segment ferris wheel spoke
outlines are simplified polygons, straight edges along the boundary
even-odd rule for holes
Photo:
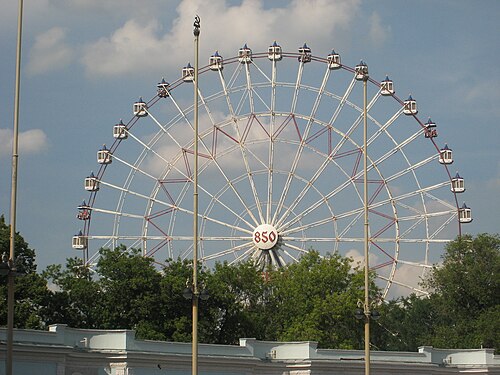
[[[250,243],[246,243],[242,244],[232,247],[213,253],[209,255],[202,255],[202,259],[201,260],[205,262],[211,260],[217,259],[223,256],[234,254],[241,251],[246,249],[247,247],[252,246],[251,240],[250,238]],[[239,240],[247,240],[248,242],[248,238],[239,238]],[[235,238],[229,238],[226,240],[232,240]],[[203,248],[202,246],[202,250],[203,252]],[[235,239],[238,240],[238,238]]]
[[[174,142],[179,149],[182,149],[182,147],[178,142],[175,137],[172,136],[172,135],[166,127],[162,125],[154,115],[150,112],[148,112],[149,116],[162,132],[162,133],[167,135],[170,140]],[[175,104],[176,105],[174,98],[170,98]],[[183,113],[180,114],[183,115]],[[164,158],[161,159],[164,160]]]
[[[255,202],[258,210],[261,221],[263,221],[263,216],[261,204],[258,196],[253,177],[253,175],[248,162],[248,158],[246,154],[247,150],[240,141],[238,144],[244,162],[248,180],[249,180],[253,194],[255,198]],[[231,101],[231,99],[227,91],[226,83],[223,74],[219,69],[219,75],[221,83],[226,99],[230,115],[234,119],[233,123],[238,139],[238,140],[242,140],[242,136],[240,133],[239,127],[236,124],[236,118]]]
[[[277,61],[273,59],[272,64],[271,87],[271,97],[270,99],[271,103],[270,112],[271,116],[270,125],[270,134],[268,146],[268,160],[267,173],[268,189],[267,193],[266,216],[266,222],[269,223],[271,222],[273,191],[274,184],[273,183],[274,159],[274,154],[275,150],[274,146],[273,135],[275,131],[276,117],[276,90],[277,68]]]
[[[228,188],[221,190],[217,195],[213,195],[203,189],[199,189],[201,190],[207,194],[210,198],[210,202],[207,207],[202,217],[210,217],[209,213],[215,204],[216,203],[230,212],[236,218],[243,223],[245,223],[248,227],[249,228],[253,228],[253,225],[243,217],[239,214],[237,213],[220,199],[220,195]]]
[[[448,182],[444,182],[442,183],[441,183],[426,187],[415,190],[404,194],[402,194],[391,199],[387,199],[374,203],[370,204],[370,208],[377,208],[389,203],[392,201],[396,202],[417,196],[422,196],[423,194],[424,193],[429,192],[442,187],[448,185]]]
[[[240,254],[233,260],[230,263],[229,261],[229,265],[233,265],[247,259],[253,254],[255,250],[255,247],[252,242],[251,244],[245,244],[245,247],[249,247],[248,249],[244,251]]]
[[[184,172],[179,169],[173,164],[162,156],[163,155],[158,154],[158,152],[149,145],[146,144],[141,140],[129,131],[129,136],[133,139],[139,144],[143,147],[144,153],[141,157],[136,163],[140,161],[144,160],[145,156],[146,156],[146,152],[150,152],[157,157],[163,162],[170,168],[174,169],[177,172],[183,177],[186,178],[191,178],[184,173]],[[178,149],[181,149],[180,145]],[[113,158],[116,158],[115,154]]]
[[[304,63],[300,61],[298,68],[295,86],[291,105],[290,113],[294,113],[296,112],[296,108],[297,100],[299,92],[300,84],[302,77],[304,67]]]
[[[382,275],[378,275],[379,278],[383,280],[388,281],[390,280],[392,284],[393,284],[404,287],[413,292],[422,295],[429,295],[429,292],[411,285],[394,279],[390,279]]]
[[[290,187],[290,183],[296,172],[305,144],[305,139],[307,139],[310,128],[312,123],[310,119],[309,119],[302,135],[294,158],[292,162],[290,170],[285,183],[284,188],[281,194],[273,216],[272,223],[275,223],[283,208],[285,200],[288,195]],[[296,109],[297,101],[298,96],[301,85],[302,76],[305,62],[301,61],[298,68],[296,82],[294,89],[290,113],[294,114]],[[326,83],[326,78],[324,77],[323,82],[324,86]],[[319,106],[319,100],[318,103]]]
[[[456,212],[456,206],[451,205],[450,203],[443,200],[433,195],[429,192],[425,192],[425,197],[429,198],[434,201],[444,206],[444,207],[448,207],[450,210],[450,212]],[[449,185],[448,181],[445,185]]]
[[[306,216],[310,214],[320,207],[320,206],[347,187],[352,184],[352,181],[346,180],[340,185],[336,188],[320,198],[313,203],[306,209],[287,222],[279,224],[279,228],[282,229],[287,228],[295,224],[301,220]],[[338,217],[338,215],[335,216]]]
[[[295,245],[289,242],[290,241],[283,240],[283,244],[282,245],[294,250],[298,252],[299,253],[305,254],[309,252],[309,251]]]
[[[268,252],[273,264],[280,268],[285,266],[286,263],[282,257],[279,253],[279,252],[273,249],[270,249]]]
[[[108,210],[94,207],[90,210],[93,212],[96,212],[108,215],[119,216],[143,220],[145,216],[125,212],[121,211],[112,210]]]
[[[395,146],[388,151],[378,159],[374,161],[370,161],[371,163],[368,168],[370,168],[375,165],[379,165],[381,164],[395,154],[400,152],[403,156],[407,165],[411,165],[403,150],[405,146],[406,146],[413,141],[421,136],[420,131],[415,133],[405,140],[399,143],[398,143],[387,133],[394,145]]]
[[[390,138],[397,147],[397,143],[387,131],[387,130],[403,113],[403,109],[401,108],[384,124],[383,125],[379,123],[375,119],[371,118],[371,119],[374,123],[378,125],[378,129],[377,130],[367,141],[367,146],[370,146],[380,135],[385,134],[385,135],[390,137]]]
[[[346,234],[349,229],[353,226],[363,213],[363,209],[361,206],[360,208],[346,212],[338,214],[333,217],[330,217],[315,221],[306,225],[302,225],[297,227],[291,227],[287,230],[281,230],[281,232],[286,234],[295,233],[301,230],[306,229],[333,222],[334,220],[338,222],[339,220],[355,215],[351,221],[346,227],[337,237],[341,237]]]
[[[308,136],[313,123],[315,122],[316,115],[322,98],[330,75],[330,69],[327,68],[323,76],[322,82],[320,87],[317,91],[316,97],[312,107],[310,115],[308,116],[301,143],[298,147],[302,150],[304,146],[303,144]],[[286,219],[289,215],[301,201],[301,197],[305,196],[307,192],[314,182],[315,179],[313,175],[313,181],[305,185],[306,186],[289,208],[281,217],[277,224]],[[295,171],[297,167],[301,155],[297,154],[296,157],[297,162],[292,165],[292,170]],[[278,208],[276,210],[274,221],[277,215],[279,215],[283,207],[278,204]],[[327,160],[325,159],[321,165],[327,166]],[[284,199],[289,192],[285,192],[283,197]],[[297,84],[300,84],[300,78],[297,79]],[[297,88],[296,89],[296,95],[298,95]],[[303,63],[300,65],[303,66]],[[296,97],[293,99],[296,100]],[[289,184],[285,185],[288,186]]]
[[[283,215],[279,223],[281,224],[302,200],[306,195],[309,190],[316,179],[319,178],[328,165],[332,161],[331,157],[336,154],[345,142],[349,139],[349,135],[353,132],[362,120],[362,114],[360,114],[350,128],[347,134],[343,136],[341,140],[332,151],[324,160],[311,179],[311,183],[307,184],[299,194],[289,208],[288,212]],[[334,125],[336,120],[348,98],[353,88],[356,81],[353,79],[347,89],[331,119],[328,126]],[[328,75],[329,69],[327,69],[327,73],[325,73],[322,84],[317,96],[315,104],[313,106],[313,112],[311,113],[310,120],[315,117],[316,111],[319,104],[319,99],[324,92],[324,88],[328,79]],[[368,105],[368,110],[374,105],[380,95],[378,92]],[[309,127],[304,134],[304,139],[308,138]],[[347,173],[341,169],[342,171],[347,177]]]
[[[436,159],[436,155],[433,155],[429,157],[406,168],[395,174],[390,176],[385,179],[386,183],[388,183],[393,181],[407,174],[412,172],[417,169],[422,167]],[[449,181],[445,183],[449,185]]]
[[[360,210],[356,213],[354,217],[339,234],[339,237],[344,237],[355,224],[360,220],[364,213],[364,207],[363,210]],[[354,215],[355,214],[351,212],[348,214],[352,215],[350,214]]]
[[[255,113],[254,99],[253,96],[254,91],[252,87],[251,75],[250,74],[249,64],[245,64],[246,82],[247,86],[246,87],[246,92],[248,97],[250,109],[249,112],[251,113]]]
[[[287,248],[282,248],[284,249],[279,249],[291,259],[295,262],[299,262],[299,258],[293,255],[287,250],[285,249]],[[284,264],[286,264],[285,262]]]
[[[296,197],[287,209],[281,216],[275,225],[280,226],[284,222],[300,203],[304,198],[307,194],[311,188],[314,188],[314,184],[317,180],[322,174],[325,170],[327,166],[331,163],[337,167],[340,171],[349,181],[350,177],[346,171],[334,160],[327,156],[323,161],[320,167],[316,170],[314,175],[305,183],[304,187]],[[328,199],[334,196],[334,195],[329,196]],[[318,203],[322,200],[320,200],[315,203]],[[328,201],[326,198],[324,202]],[[344,187],[348,185],[347,183]]]
[[[260,201],[252,174],[249,166],[248,159],[243,147],[239,141],[240,150],[247,174],[247,178],[251,187],[252,192],[255,203],[258,211],[259,216],[262,223],[263,219],[262,206]],[[200,90],[199,91],[199,95],[200,99],[204,105],[210,120],[212,124],[212,129],[216,128],[215,127],[215,122],[211,113],[210,109],[207,104]],[[225,173],[223,168],[219,164],[216,157],[213,154],[212,160],[213,164],[217,167],[222,176],[226,179],[226,182],[232,185],[229,179]],[[247,205],[239,194],[235,188],[232,188],[234,193],[238,198],[243,206],[247,207]],[[252,219],[257,223],[256,219],[248,208],[247,211]],[[239,140],[241,138],[239,131],[238,133]]]

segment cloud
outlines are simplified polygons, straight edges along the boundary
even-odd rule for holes
[[[58,27],[54,27],[37,36],[34,44],[29,53],[29,60],[27,66],[27,72],[32,75],[45,73],[51,71],[61,69],[70,63],[74,57],[74,52],[71,46],[70,47],[66,40],[66,30]]]
[[[228,6],[226,0],[215,0],[208,2],[200,2],[183,0],[177,8],[177,16],[170,31],[165,32],[157,19],[132,18],[109,36],[88,44],[84,49],[82,62],[88,75],[95,76],[115,76],[134,73],[143,70],[152,70],[160,72],[170,67],[178,72],[193,56],[193,42],[192,27],[194,14],[199,14],[201,18],[200,56],[208,56],[217,49],[228,56],[234,56],[239,48],[246,43],[256,50],[265,50],[274,39],[278,40],[286,51],[294,51],[307,40],[313,41],[316,46],[322,45],[325,51],[318,51],[324,54],[332,48],[330,35],[348,29],[351,21],[359,9],[360,0],[338,0],[334,1],[318,0],[294,0],[286,7],[264,8],[263,1],[247,0],[238,5]]]
[[[362,254],[359,250],[355,249],[350,249],[345,255],[345,257],[349,257],[353,259],[353,261],[352,265],[355,266],[364,267],[365,262],[364,259],[364,254]],[[379,257],[372,252],[370,252],[369,255],[369,259],[370,265],[374,265],[379,264]]]
[[[376,11],[370,17],[370,29],[369,34],[371,39],[373,43],[380,46],[386,41],[391,30],[389,26],[384,25],[380,16]]]
[[[406,287],[398,284],[395,282],[399,282],[403,284],[409,285],[416,288],[420,290],[425,290],[420,284],[422,281],[422,268],[404,264],[399,266],[396,272],[394,279],[395,283],[391,286],[390,295],[395,297],[402,296],[407,296],[413,292]]]
[[[19,133],[19,152],[23,154],[37,154],[47,149],[49,144],[47,135],[41,129],[34,129]],[[13,132],[9,129],[0,129],[0,156],[11,155],[12,150]]]

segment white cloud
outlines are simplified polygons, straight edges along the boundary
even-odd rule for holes
[[[278,40],[286,51],[295,51],[303,42],[313,41],[314,45],[323,47],[326,51],[316,51],[324,54],[333,47],[330,35],[347,29],[359,8],[360,0],[294,0],[287,7],[264,9],[263,1],[247,0],[238,5],[228,6],[226,0],[215,0],[208,2],[183,0],[177,8],[178,17],[174,20],[172,29],[167,32],[163,31],[159,21],[155,19],[132,18],[109,36],[87,45],[84,51],[83,63],[87,73],[93,76],[112,76],[129,73],[133,74],[145,70],[164,71],[169,68],[177,71],[193,57],[193,38],[192,34],[194,15],[199,14],[201,18],[200,56],[208,56],[217,49],[227,56],[234,56],[239,48],[245,43],[257,51],[266,49],[274,39]]]
[[[365,262],[364,259],[364,254],[363,254],[356,249],[352,249],[348,251],[347,252],[345,256],[353,259],[353,263],[351,264],[354,266],[364,267]],[[370,265],[374,265],[379,264],[379,257],[372,252],[370,252],[369,255],[369,259]]]
[[[387,39],[390,32],[390,26],[384,25],[380,16],[376,11],[370,17],[370,33],[369,31],[370,38],[374,44],[378,45],[382,45]]]
[[[47,135],[41,129],[34,129],[19,133],[19,154],[37,154],[47,149],[49,144]],[[13,132],[9,129],[0,129],[0,156],[11,155],[12,150]]]
[[[72,61],[74,56],[74,52],[71,46],[70,47],[66,40],[66,30],[58,27],[54,27],[37,36],[34,44],[29,53],[27,69],[29,74],[40,74],[59,69],[64,67]]]
[[[424,288],[419,285],[422,281],[422,268],[405,264],[399,266],[394,277],[394,281],[403,284],[411,286],[420,290],[424,290]],[[395,283],[391,286],[390,297],[407,296],[413,292],[413,291],[406,287]]]

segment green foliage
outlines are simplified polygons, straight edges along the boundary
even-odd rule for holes
[[[102,292],[99,283],[92,279],[92,272],[89,267],[85,266],[80,258],[68,258],[66,267],[63,271],[61,265],[53,265],[48,267],[41,275],[51,284],[51,296],[46,307],[45,314],[45,319],[48,325],[63,322],[73,327],[86,328],[99,328],[102,324]]]
[[[45,280],[40,275],[36,273],[35,252],[28,244],[20,234],[16,232],[14,240],[14,249],[16,273],[20,275],[15,278],[15,296],[16,302],[14,316],[14,326],[21,328],[44,328],[45,324],[42,316],[44,307],[48,302],[50,295],[47,289]],[[3,214],[0,218],[0,255],[5,254],[10,255],[10,227],[5,222]],[[0,297],[3,301],[7,301],[7,276],[0,276]],[[7,304],[3,302],[0,306],[0,325],[6,325],[7,319]]]
[[[352,260],[335,254],[324,257],[312,250],[303,255],[299,261],[282,269],[263,272],[251,263],[218,264],[212,269],[198,268],[199,290],[208,290],[209,300],[199,300],[199,340],[207,343],[236,344],[241,337],[253,337],[263,340],[295,341],[300,340],[318,341],[320,347],[331,348],[360,349],[364,346],[363,322],[353,318],[357,303],[364,298],[364,273],[362,269],[352,268]],[[136,250],[121,246],[115,249],[102,249],[96,267],[92,270],[76,257],[68,259],[65,267],[53,264],[40,274],[36,273],[35,253],[20,235],[16,233],[16,255],[20,256],[17,267],[26,274],[16,279],[15,327],[45,329],[49,324],[64,323],[76,328],[115,329],[134,329],[138,338],[190,342],[192,331],[192,302],[181,295],[192,279],[192,263],[186,260],[168,260],[162,268]],[[371,323],[371,344],[375,349],[415,351],[421,345],[452,348],[477,348],[482,346],[500,350],[500,239],[498,235],[481,234],[475,237],[464,236],[448,244],[441,265],[435,267],[423,284],[431,293],[426,299],[414,295],[383,303],[376,307],[381,312],[381,319]],[[9,252],[10,229],[0,216],[0,252]],[[4,302],[0,306],[0,324],[6,324],[7,306]],[[370,274],[371,301],[377,300],[377,289]],[[0,285],[0,296],[6,301],[6,278],[2,277]]]
[[[116,328],[131,329],[141,322],[146,321],[154,324],[161,311],[160,300],[160,284],[161,276],[154,266],[151,258],[142,257],[139,251],[134,249],[126,250],[123,246],[112,250],[108,249],[102,249],[100,258],[98,262],[96,271],[100,277],[98,283],[102,292],[102,328]]]
[[[422,345],[451,348],[473,348],[486,347],[495,348],[497,352],[500,348],[500,239],[498,235],[480,234],[474,237],[468,235],[458,238],[447,245],[442,264],[434,267],[428,278],[422,284],[430,290],[430,297],[421,299],[411,296],[389,305],[385,322],[397,335],[390,338],[388,348],[415,350]]]
[[[253,337],[259,339],[265,339],[265,328],[267,324],[266,315],[266,301],[265,297],[267,286],[260,270],[251,263],[247,262],[234,265],[229,265],[225,263],[216,265],[214,271],[207,274],[205,286],[210,296],[208,301],[202,301],[202,307],[206,307],[207,315],[207,322],[203,330],[203,337],[210,342],[236,344],[241,337]]]
[[[309,340],[318,341],[321,347],[352,348],[360,347],[362,326],[353,316],[357,301],[363,298],[364,277],[362,271],[357,269],[351,271],[351,261],[338,255],[330,255],[322,259],[316,251],[310,251],[301,258],[300,262],[293,264],[282,270],[271,272],[272,295],[270,302],[272,307],[273,315],[269,317],[275,335],[273,339],[286,341],[293,340]],[[377,290],[372,283],[371,289],[375,294]]]
[[[469,235],[463,236],[447,245],[442,265],[434,268],[425,285],[434,289],[432,297],[433,305],[438,316],[435,322],[435,334],[430,340],[431,345],[444,346],[455,348],[464,347],[476,348],[488,344],[499,350],[500,344],[498,333],[500,322],[500,237],[496,235],[479,234],[474,238]]]

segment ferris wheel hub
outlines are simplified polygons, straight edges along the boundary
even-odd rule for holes
[[[252,237],[253,242],[256,247],[261,250],[268,250],[272,248],[277,244],[278,240],[278,233],[276,229],[272,225],[268,224],[261,224],[254,229]]]

